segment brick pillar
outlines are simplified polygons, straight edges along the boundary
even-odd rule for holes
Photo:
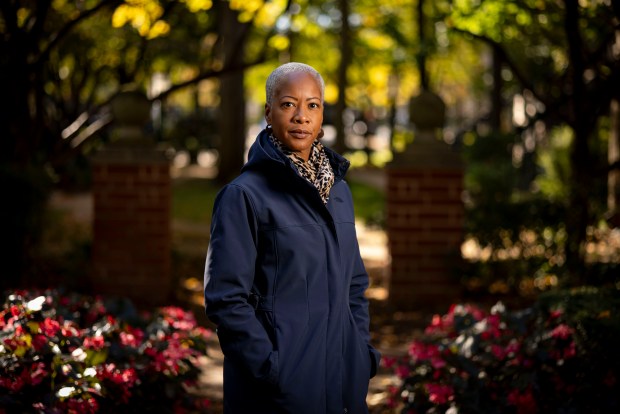
[[[128,297],[141,306],[161,305],[169,302],[172,288],[171,271],[171,231],[170,224],[171,194],[170,163],[165,151],[159,148],[143,134],[143,127],[148,119],[149,104],[145,97],[134,94],[119,98],[112,106],[116,124],[113,132],[114,142],[98,153],[93,159],[94,226],[93,231],[93,266],[92,283],[96,293]]]
[[[463,186],[463,169],[460,155],[439,139],[435,129],[430,128],[417,131],[414,142],[410,144],[404,153],[398,154],[387,169],[387,191],[386,200],[388,241],[391,257],[390,287],[389,294],[390,302],[398,309],[433,308],[445,310],[445,306],[459,298],[460,288],[457,269],[461,259],[460,248],[463,236],[464,208],[461,197]]]

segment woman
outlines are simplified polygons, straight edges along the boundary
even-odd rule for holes
[[[369,343],[369,324],[368,303],[364,295],[369,280],[360,256],[356,237],[351,193],[343,177],[349,165],[348,161],[318,142],[322,134],[324,82],[318,71],[305,64],[289,63],[276,68],[267,79],[265,113],[267,128],[259,134],[239,177],[223,188],[216,198],[212,220],[211,237],[205,271],[205,293],[206,313],[215,324],[224,356],[224,405],[226,413],[237,414],[285,413],[304,414],[343,413],[367,413],[366,398],[369,380],[375,373],[381,356]]]

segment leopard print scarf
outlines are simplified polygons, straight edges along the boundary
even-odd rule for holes
[[[317,189],[324,204],[328,203],[330,191],[334,183],[335,177],[333,170],[325,153],[323,145],[317,140],[313,142],[308,162],[303,160],[297,153],[292,151],[286,147],[277,139],[271,134],[270,139],[274,146],[290,159],[301,177],[305,178],[309,182]]]

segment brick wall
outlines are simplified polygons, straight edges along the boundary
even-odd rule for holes
[[[159,305],[169,302],[172,288],[171,273],[171,237],[170,220],[171,198],[171,182],[168,162],[157,158],[150,160],[143,156],[150,151],[146,148],[140,156],[124,161],[104,159],[95,160],[93,164],[94,219],[93,238],[93,287],[97,293],[127,296],[140,305]]]
[[[441,308],[458,298],[460,290],[456,270],[460,261],[460,246],[462,242],[464,210],[461,198],[463,187],[463,173],[461,168],[447,169],[443,167],[429,166],[422,168],[389,168],[387,190],[387,227],[391,260],[390,285],[390,301],[399,309],[410,309],[424,307],[434,307]]]

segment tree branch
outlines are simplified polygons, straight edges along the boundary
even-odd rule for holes
[[[487,44],[491,47],[498,53],[500,57],[510,68],[523,87],[531,91],[537,96],[535,97],[546,105],[548,104],[546,97],[538,96],[534,87],[534,86],[517,65],[508,55],[508,54],[502,45],[498,42],[492,39],[482,35],[475,34],[465,30],[457,28],[452,28],[452,30],[458,33],[472,37],[475,39]]]
[[[95,14],[105,7],[116,5],[121,3],[121,0],[101,0],[97,5],[81,13],[74,19],[68,22],[53,35],[51,39],[39,55],[34,63],[39,64],[45,60],[49,54],[71,31],[75,26],[84,20]]]
[[[263,54],[254,61],[237,65],[233,65],[217,70],[208,70],[200,73],[193,78],[173,85],[169,88],[151,99],[151,101],[163,99],[172,93],[197,83],[203,80],[221,76],[227,74],[245,70],[249,68],[264,62],[266,60]]]

